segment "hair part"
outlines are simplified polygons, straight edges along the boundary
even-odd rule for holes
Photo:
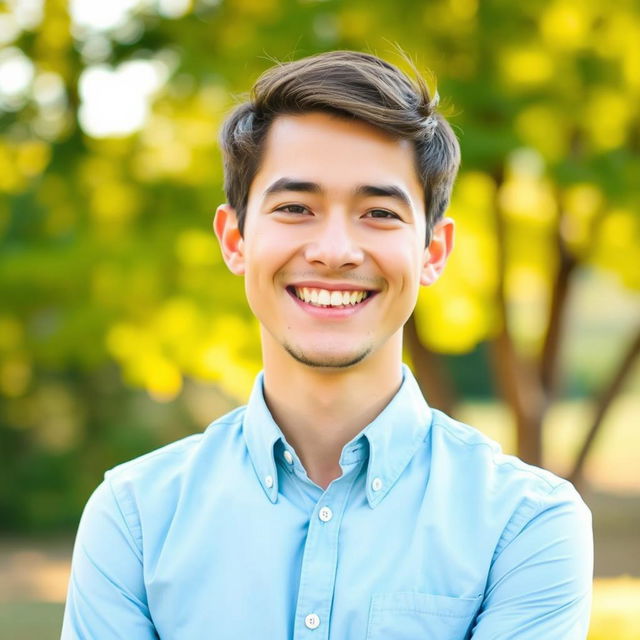
[[[460,151],[457,139],[446,119],[437,110],[439,97],[436,91],[432,96],[424,79],[417,72],[413,81],[395,66],[373,55],[352,51],[333,51],[274,66],[261,75],[252,89],[249,100],[237,106],[224,123],[221,133],[221,145],[224,159],[225,191],[228,202],[236,211],[239,228],[243,232],[250,187],[259,168],[267,134],[272,123],[278,116],[320,111],[365,122],[396,137],[411,140],[414,144],[417,174],[423,186],[428,244],[433,226],[443,215],[447,208],[460,160]]]

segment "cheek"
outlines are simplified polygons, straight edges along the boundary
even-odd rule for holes
[[[267,224],[260,226],[256,225],[253,231],[252,239],[247,249],[247,257],[260,272],[262,276],[266,276],[270,273],[272,274],[282,268],[299,254],[309,240],[305,235],[304,231],[295,225],[284,225]]]
[[[248,293],[259,293],[276,281],[291,262],[295,254],[295,244],[286,232],[275,232],[271,229],[261,229],[256,226],[252,232],[251,240],[245,244],[245,261],[246,265],[245,278],[245,287]]]
[[[396,239],[391,239],[387,238],[380,242],[376,252],[378,264],[383,268],[389,278],[395,280],[410,281],[415,279],[419,279],[422,269],[423,253],[422,247],[418,247],[414,242],[408,242],[400,238]]]
[[[278,260],[278,256],[282,251],[282,242],[272,233],[266,232],[261,228],[256,226],[252,231],[252,236],[245,242],[245,257],[248,264],[252,266],[254,271],[262,272]]]

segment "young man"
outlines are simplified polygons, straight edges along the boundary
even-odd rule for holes
[[[111,470],[86,506],[76,544],[62,638],[197,640],[280,639],[391,640],[585,639],[587,633],[592,565],[590,514],[570,483],[501,453],[498,446],[478,432],[427,406],[410,371],[402,365],[402,328],[414,308],[419,287],[433,283],[441,274],[453,243],[453,222],[444,216],[459,160],[458,143],[422,81],[410,82],[397,68],[375,57],[355,52],[333,52],[274,67],[258,80],[250,101],[238,107],[226,123],[222,134],[228,203],[219,207],[214,224],[225,261],[233,273],[244,276],[248,303],[260,322],[264,365],[247,405],[216,421],[205,431]]]

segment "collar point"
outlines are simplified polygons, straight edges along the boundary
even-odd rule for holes
[[[379,504],[383,498],[383,494],[374,494],[368,491],[367,494],[367,498],[368,504],[371,509],[375,509]]]

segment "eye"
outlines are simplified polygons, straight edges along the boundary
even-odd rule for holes
[[[302,205],[294,204],[289,204],[287,205],[283,205],[276,208],[275,211],[278,211],[297,215],[304,214],[309,212],[308,208]]]
[[[366,214],[367,217],[377,219],[394,219],[401,220],[400,216],[393,212],[388,210],[380,209],[371,209]]]

